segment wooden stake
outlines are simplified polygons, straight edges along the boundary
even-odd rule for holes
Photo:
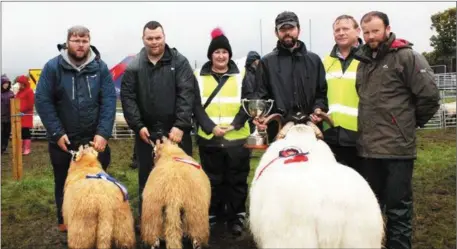
[[[22,143],[21,120],[21,116],[19,116],[20,110],[20,100],[13,97],[10,101],[11,116],[12,134],[12,143],[13,149],[12,153],[13,165],[13,178],[18,181],[21,180],[23,174],[22,155]]]

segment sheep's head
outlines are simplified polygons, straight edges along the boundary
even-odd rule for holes
[[[98,153],[93,147],[89,145],[85,145],[83,146],[81,145],[78,150],[78,151],[73,153],[73,159],[71,163],[71,166],[75,166],[94,167],[100,167],[100,164],[98,160]]]
[[[162,137],[162,141],[158,140],[156,141],[154,149],[154,159],[156,162],[159,158],[166,157],[170,157],[175,156],[186,155],[186,154],[177,144],[170,140],[165,137]]]
[[[330,148],[319,136],[316,131],[317,126],[311,126],[307,124],[298,124],[290,128],[284,140],[293,141],[293,144],[299,147],[304,151],[312,151],[314,156],[315,156],[319,159],[324,160],[336,161],[334,155]],[[321,133],[319,129],[320,135]]]
[[[317,138],[315,130],[313,127],[306,124],[297,124],[290,127],[287,132],[284,138],[271,143],[269,147],[262,157],[259,165],[266,165],[279,156],[282,151],[287,148],[295,148],[304,153],[309,153],[308,158],[314,163],[318,163],[324,165],[329,162],[336,162],[335,158],[331,150],[327,144],[322,140]]]
[[[289,135],[289,132],[294,129],[297,130],[298,128],[298,135],[302,134],[303,133],[305,128],[302,127],[308,127],[306,128],[308,131],[312,130],[317,138],[322,139],[323,139],[323,135],[319,128],[313,123],[309,121],[305,124],[294,124],[293,122],[289,122],[284,125],[278,134],[276,139],[282,139]]]
[[[310,142],[314,142],[317,140],[317,136],[316,131],[313,127],[308,125],[309,124],[297,124],[290,127],[285,136],[285,139],[292,140],[305,141]]]

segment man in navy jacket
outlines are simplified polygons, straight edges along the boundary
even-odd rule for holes
[[[57,209],[58,227],[61,232],[67,231],[62,216],[63,190],[71,158],[70,150],[76,150],[81,145],[85,145],[92,141],[94,148],[99,152],[99,159],[105,171],[110,161],[110,150],[107,144],[112,132],[116,109],[116,95],[112,77],[106,64],[100,59],[100,55],[96,48],[90,45],[90,33],[87,28],[80,26],[74,26],[68,30],[67,43],[58,46],[61,54],[48,61],[42,70],[36,90],[36,109],[46,130],[49,143],[49,151],[54,173],[55,187],[55,198]]]

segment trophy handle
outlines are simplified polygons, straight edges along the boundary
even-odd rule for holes
[[[265,113],[265,115],[269,114],[271,111],[273,107],[274,101],[275,100],[270,99],[265,102],[271,103],[270,106],[269,110]]]
[[[245,107],[245,104],[243,103],[250,101],[248,99],[244,98],[245,99],[241,99],[241,105],[243,109],[248,116],[250,116],[249,113]]]

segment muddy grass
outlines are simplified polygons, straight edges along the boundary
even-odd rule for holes
[[[24,164],[24,179],[19,182],[12,180],[11,169],[11,159],[9,154],[2,155],[1,224],[1,248],[15,249],[36,248],[67,248],[65,243],[66,235],[57,231],[54,198],[54,187],[52,171],[49,161],[46,141],[34,141],[32,145],[33,153],[23,158]],[[418,159],[416,163],[413,182],[414,186],[414,227],[413,248],[418,249],[456,249],[456,132],[454,128],[446,130],[433,130],[420,131],[418,139]],[[132,141],[128,140],[110,142],[112,149],[112,163],[107,171],[128,187],[133,213],[137,216],[138,197],[137,184],[137,171],[129,168],[132,146]],[[248,232],[240,238],[233,238],[222,226],[218,226],[212,233],[210,241],[210,248],[218,249],[227,248],[257,248]],[[251,178],[257,164],[259,153],[251,162]],[[143,248],[139,242],[137,248]]]

